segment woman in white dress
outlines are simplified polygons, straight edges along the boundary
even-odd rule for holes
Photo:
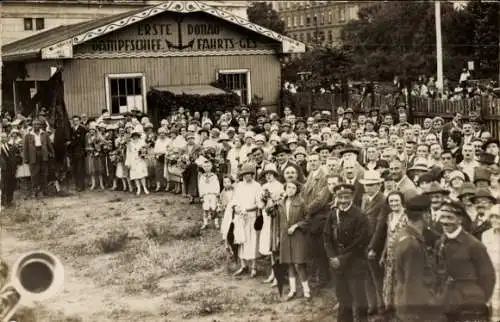
[[[279,176],[276,166],[270,162],[264,168],[261,175],[266,179],[266,183],[262,187],[263,192],[261,198],[263,205],[262,216],[263,214],[263,226],[260,233],[259,246],[259,251],[262,255],[270,257],[271,263],[271,268],[274,263],[274,253],[279,250],[278,242],[279,236],[279,229],[277,219],[276,217],[279,203],[283,196],[284,192],[283,184],[280,183],[277,179]],[[271,272],[265,283],[271,283],[275,286],[276,282],[272,269]]]
[[[489,218],[492,228],[484,232],[482,236],[482,240],[492,261],[496,275],[496,281],[492,296],[489,302],[491,309],[491,321],[494,322],[500,321],[500,205],[497,204],[490,208],[489,213]]]
[[[135,182],[137,190],[137,195],[141,195],[141,186],[146,194],[149,194],[146,183],[146,179],[148,175],[148,166],[146,158],[147,153],[147,149],[143,135],[143,132],[137,127],[131,132],[131,139],[128,146],[126,159],[125,166],[129,168],[129,172],[130,180],[136,181]]]
[[[254,226],[257,216],[258,209],[262,207],[260,198],[262,194],[262,189],[260,184],[254,180],[256,171],[255,167],[251,164],[246,164],[241,167],[240,174],[243,180],[238,183],[235,188],[231,205],[234,207],[235,213],[234,225],[235,243],[239,245],[238,250],[238,254],[241,261],[240,269],[234,273],[235,276],[240,275],[248,270],[250,264],[251,277],[256,277],[256,260],[259,254],[259,231],[255,230]]]

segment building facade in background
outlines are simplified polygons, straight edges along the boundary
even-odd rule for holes
[[[165,1],[145,0],[29,0],[2,0],[0,4],[1,8],[0,31],[2,44],[7,44],[17,40],[31,36],[40,32],[58,27],[62,25],[69,25],[101,18],[122,13],[141,8],[159,4]],[[236,15],[247,19],[247,1],[203,1],[209,5],[230,12]]]
[[[348,22],[358,18],[358,13],[360,8],[371,5],[374,2],[366,1],[267,1],[278,12],[285,23],[287,35],[295,39],[310,45],[335,46],[341,44],[341,28]]]
[[[2,46],[2,59],[6,67],[23,64],[28,75],[12,82],[10,96],[14,112],[35,110],[53,105],[52,100],[33,102],[33,94],[46,92],[50,85],[49,78],[60,69],[64,86],[64,101],[70,115],[84,113],[90,116],[98,116],[104,108],[112,114],[118,114],[133,110],[140,110],[158,119],[163,110],[147,108],[147,93],[152,88],[171,92],[204,95],[224,92],[211,85],[217,81],[223,81],[228,88],[239,95],[241,104],[250,105],[253,94],[262,97],[262,104],[272,108],[277,106],[281,85],[281,66],[283,56],[304,53],[306,44],[265,29],[226,11],[195,1],[161,1],[159,4],[68,26],[60,26]],[[4,107],[9,102],[5,98]]]

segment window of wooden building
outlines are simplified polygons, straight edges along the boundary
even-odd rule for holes
[[[110,74],[106,76],[106,98],[108,111],[112,114],[118,114],[133,110],[138,110],[146,113],[145,78],[143,74],[138,73],[136,74]]]
[[[234,92],[240,96],[240,103],[246,105],[251,103],[251,92],[250,71],[247,69],[239,69],[235,70],[219,70],[217,74],[217,79],[222,81],[226,87]]]

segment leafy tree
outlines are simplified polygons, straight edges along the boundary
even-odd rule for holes
[[[350,54],[354,62],[351,72],[351,76],[358,79],[364,77],[376,80],[391,80],[396,74],[413,80],[420,75],[434,75],[436,67],[436,52],[434,2],[385,2],[361,9],[359,13],[359,20],[350,21],[343,29],[342,36],[345,50]],[[475,0],[468,3],[464,10],[454,10],[452,3],[444,0],[441,4],[442,36],[443,40],[443,63],[445,75],[455,81],[468,60],[476,61],[476,77],[492,76],[498,72],[498,2],[487,2]]]
[[[271,5],[265,2],[254,2],[247,10],[248,19],[253,23],[267,28],[281,34],[285,34],[285,23],[280,17],[277,11],[274,10]]]
[[[340,49],[336,48],[329,48],[317,47],[305,53],[299,58],[293,60],[286,64],[283,70],[284,79],[291,81],[298,81],[297,72],[311,72],[311,76],[307,80],[302,87],[312,89],[312,88],[327,87],[331,84],[342,79],[346,76],[351,64],[350,57]]]

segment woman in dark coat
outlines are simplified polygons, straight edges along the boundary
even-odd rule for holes
[[[279,209],[279,223],[280,259],[280,263],[289,265],[288,271],[290,290],[286,300],[292,300],[296,295],[296,275],[298,275],[302,285],[304,296],[306,299],[310,299],[310,291],[307,278],[307,268],[309,247],[308,236],[305,228],[306,224],[306,208],[304,202],[299,195],[301,185],[297,182],[287,182],[285,185],[285,198],[281,203]]]

